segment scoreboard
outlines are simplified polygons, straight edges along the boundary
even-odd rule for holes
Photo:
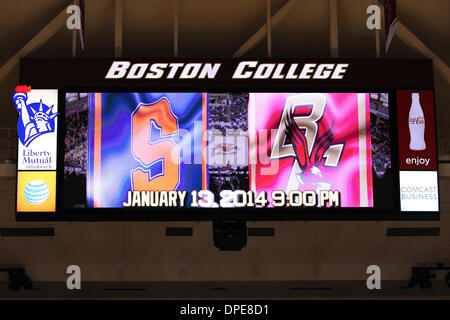
[[[418,220],[439,220],[439,204],[434,95],[432,84],[432,65],[430,60],[296,59],[256,59],[252,60],[220,59],[22,59],[20,69],[20,84],[12,94],[12,104],[18,115],[18,145],[16,211],[17,220],[269,220]]]

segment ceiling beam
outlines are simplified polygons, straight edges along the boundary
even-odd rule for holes
[[[438,72],[449,84],[450,82],[450,68],[446,65],[444,61],[427,46],[412,32],[398,19],[397,26],[394,36],[398,37],[403,41],[411,48],[415,49],[423,55],[428,58],[432,60],[434,66]],[[381,10],[381,17],[384,21],[384,5],[378,0],[360,0],[361,4],[366,7],[370,5],[375,4],[379,6]],[[377,57],[379,57],[380,36],[378,31],[375,36],[376,36],[376,47]]]
[[[420,52],[424,56],[432,60],[434,66],[441,76],[450,84],[450,69],[444,61],[427,46],[411,31],[398,19],[396,31],[395,31],[394,35],[398,37],[403,41],[411,48],[415,49]],[[378,0],[376,4],[378,4],[382,8],[385,6]],[[384,10],[381,10],[381,14],[384,21]]]
[[[121,57],[122,55],[123,43],[123,0],[115,0],[115,57]]]
[[[267,34],[267,24],[265,24],[260,28],[259,28],[257,32],[251,37],[236,51],[233,53],[232,57],[236,58],[240,57],[256,46],[260,41],[262,41]],[[271,30],[277,26],[298,2],[300,0],[289,0],[286,4],[271,17]]]
[[[15,66],[19,64],[21,58],[24,57],[40,47],[48,40],[59,30],[66,24],[67,15],[65,6],[65,8],[33,37],[28,43],[14,54],[4,65],[0,67],[0,83],[6,78],[8,74],[12,71]]]
[[[396,30],[395,35],[401,39],[409,46],[419,51],[423,55],[433,60],[433,64],[437,70],[448,83],[450,83],[450,68],[446,65],[444,61],[442,60],[428,47],[417,37],[402,23],[398,21]]]

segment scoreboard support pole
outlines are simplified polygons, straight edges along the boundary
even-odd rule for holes
[[[272,47],[271,30],[272,26],[271,25],[271,0],[266,0],[266,20],[267,44],[267,52],[269,59],[272,55]]]
[[[376,58],[380,58],[381,57],[381,53],[380,36],[380,31],[379,29],[375,29],[375,40],[376,54]],[[377,5],[377,0],[374,0],[374,4]]]
[[[338,37],[338,21],[337,4],[337,0],[329,0],[329,25],[330,47],[330,53],[331,57],[336,58],[339,56]]]
[[[179,41],[178,28],[178,9],[179,3],[178,5],[178,0],[174,0],[174,57],[178,57],[178,47]]]
[[[116,0],[115,3],[115,57],[121,57],[122,55],[123,33],[123,0]]]

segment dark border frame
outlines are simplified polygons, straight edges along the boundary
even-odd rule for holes
[[[421,220],[440,220],[440,212],[400,212],[399,167],[399,161],[397,152],[391,152],[391,165],[393,173],[394,207],[390,208],[290,208],[235,208],[231,209],[219,208],[103,208],[83,208],[65,209],[63,204],[64,182],[64,153],[58,151],[64,149],[65,115],[65,93],[70,92],[142,92],[146,91],[161,92],[193,92],[192,88],[169,88],[153,87],[146,90],[131,88],[67,87],[58,89],[58,109],[60,113],[58,117],[57,164],[56,212],[52,213],[38,212],[17,212],[17,200],[16,205],[16,221],[204,221],[227,220],[270,221],[294,221],[323,220],[348,221],[352,220],[361,221],[404,220],[402,221]],[[341,92],[387,92],[389,96],[389,105],[391,150],[398,150],[397,121],[397,90],[433,90],[433,99],[435,99],[433,88],[416,87],[398,88],[375,88],[371,90],[362,87],[358,88],[321,88],[314,90],[307,88],[289,87],[269,89],[265,88],[256,87],[252,88],[229,88],[225,89],[211,88],[199,88],[201,92]],[[16,196],[17,194],[17,173],[16,169]],[[435,131],[436,129],[436,111],[435,113]],[[300,210],[304,212],[294,212]]]
[[[398,150],[396,95],[396,90],[433,90],[433,98],[436,105],[435,93],[433,87],[433,69],[431,59],[376,59],[354,58],[259,58],[251,57],[244,59],[212,58],[122,58],[22,58],[20,64],[20,84],[32,84],[34,89],[55,88],[59,90],[59,112],[64,113],[65,93],[69,91],[76,92],[157,92],[259,92],[388,92],[391,124],[391,151]],[[188,221],[233,220],[268,221],[337,220],[375,221],[390,220],[440,220],[440,212],[400,212],[399,168],[398,155],[392,151],[393,188],[398,190],[394,196],[394,207],[389,209],[369,208],[307,208],[308,212],[294,213],[295,208],[281,208],[209,209],[205,208],[199,209],[190,208],[176,209],[154,208],[131,208],[63,210],[62,188],[57,189],[56,194],[58,211],[54,213],[17,212],[17,201],[15,201],[16,221]],[[270,79],[252,80],[248,79],[232,80],[231,75],[238,62],[254,60],[263,63],[350,63],[344,79],[339,80],[278,80]],[[149,80],[145,79],[123,79],[111,80],[104,77],[112,62],[124,60],[134,63],[176,62],[189,63],[222,63],[221,70],[214,80],[196,79],[192,80],[164,79]],[[57,160],[57,184],[62,185],[64,173],[64,153],[59,153]],[[61,133],[58,138],[57,150],[64,149],[64,138]],[[64,131],[63,117],[58,117],[58,130]],[[436,108],[435,107],[436,156],[438,155],[437,142]],[[17,194],[17,166],[16,168],[16,196]],[[439,165],[436,170],[439,174]]]

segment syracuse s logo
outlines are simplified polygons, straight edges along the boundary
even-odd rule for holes
[[[291,96],[287,98],[280,120],[279,126],[274,140],[272,146],[270,160],[286,158],[295,158],[286,189],[286,192],[293,190],[298,190],[300,185],[308,185],[314,187],[316,192],[323,190],[330,190],[331,184],[323,180],[320,167],[337,167],[344,148],[344,143],[332,144],[333,140],[333,122],[322,136],[318,137],[319,125],[323,117],[326,107],[326,99],[324,95],[320,93],[306,93]],[[310,111],[305,115],[305,108]]]
[[[54,132],[55,128],[55,119],[58,114],[57,112],[53,112],[53,106],[49,107],[43,103],[41,98],[40,103],[35,103],[27,104],[28,96],[26,90],[17,89],[24,86],[18,86],[13,96],[13,100],[15,104],[16,108],[19,113],[19,117],[17,129],[20,141],[26,147],[36,138],[46,133]]]

